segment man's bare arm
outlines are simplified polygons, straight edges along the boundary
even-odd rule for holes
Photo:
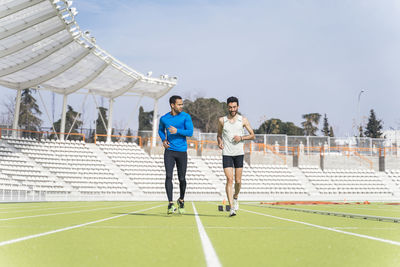
[[[223,117],[219,118],[218,123],[218,130],[217,137],[218,147],[221,149],[223,149],[222,131],[223,129],[223,118],[221,118]]]
[[[243,124],[247,131],[248,131],[249,135],[242,136],[242,140],[253,140],[255,139],[255,135],[253,130],[247,118],[243,118]]]

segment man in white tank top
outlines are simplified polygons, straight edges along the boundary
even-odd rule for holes
[[[229,114],[226,116],[219,118],[218,125],[218,134],[217,139],[219,148],[222,149],[223,159],[223,168],[227,179],[226,186],[226,193],[231,208],[229,216],[235,216],[238,209],[239,209],[238,196],[241,186],[241,180],[243,167],[244,151],[244,140],[252,140],[256,138],[247,118],[244,117],[238,114],[239,100],[235,97],[228,97],[227,103]],[[233,179],[235,176],[235,190],[233,194]],[[244,135],[244,127],[248,130],[249,135]],[[233,170],[235,167],[235,173]]]

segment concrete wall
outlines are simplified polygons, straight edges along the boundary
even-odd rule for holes
[[[285,160],[282,158],[272,153],[268,153],[264,154],[264,152],[253,151],[250,155],[250,153],[246,153],[245,156],[245,161],[250,165],[258,164],[277,165],[283,165],[285,164]],[[286,158],[286,164],[290,164],[291,167],[291,158],[285,157]]]
[[[325,169],[370,169],[370,164],[366,161],[358,157],[350,156],[352,157],[342,156],[331,156],[327,155],[325,156],[324,165]],[[377,158],[375,163],[373,160],[373,168],[377,170],[379,170],[378,158]],[[368,159],[371,160],[373,159]]]
[[[153,147],[145,146],[147,147],[144,147],[145,152],[150,155],[163,155],[165,150],[164,147],[159,146]],[[197,156],[197,151],[193,149],[188,149],[188,151],[187,151],[189,156]]]
[[[376,156],[363,156],[363,158],[356,156],[349,156],[351,157],[340,155],[324,155],[324,169],[370,169],[371,167],[369,161],[373,162],[372,163],[373,170],[379,171],[379,158]],[[320,167],[321,160],[319,155],[299,155],[299,165],[309,165],[316,166]]]
[[[205,149],[201,152],[197,154],[200,156],[221,156],[222,158],[222,150],[217,150]]]
[[[385,159],[385,166],[386,170],[395,169],[400,169],[400,156],[397,157],[393,156],[386,156]]]

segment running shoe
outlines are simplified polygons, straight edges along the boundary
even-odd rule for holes
[[[185,213],[184,205],[184,201],[181,202],[178,198],[177,202],[178,206],[178,212],[181,214]]]
[[[232,209],[231,208],[229,217],[236,216],[236,213],[234,209]]]
[[[235,211],[238,211],[239,209],[239,204],[238,199],[235,199],[234,197],[233,202],[233,203]]]
[[[171,214],[175,213],[176,209],[173,203],[169,203],[168,208],[167,214]]]

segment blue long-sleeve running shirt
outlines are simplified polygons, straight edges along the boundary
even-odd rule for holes
[[[174,151],[183,152],[187,151],[187,144],[186,137],[191,137],[193,134],[193,124],[190,115],[184,112],[182,112],[174,116],[170,114],[172,113],[167,113],[160,118],[159,129],[158,133],[163,142],[167,138],[171,146],[167,149]],[[171,126],[175,127],[177,130],[177,134],[172,134],[167,130]]]

